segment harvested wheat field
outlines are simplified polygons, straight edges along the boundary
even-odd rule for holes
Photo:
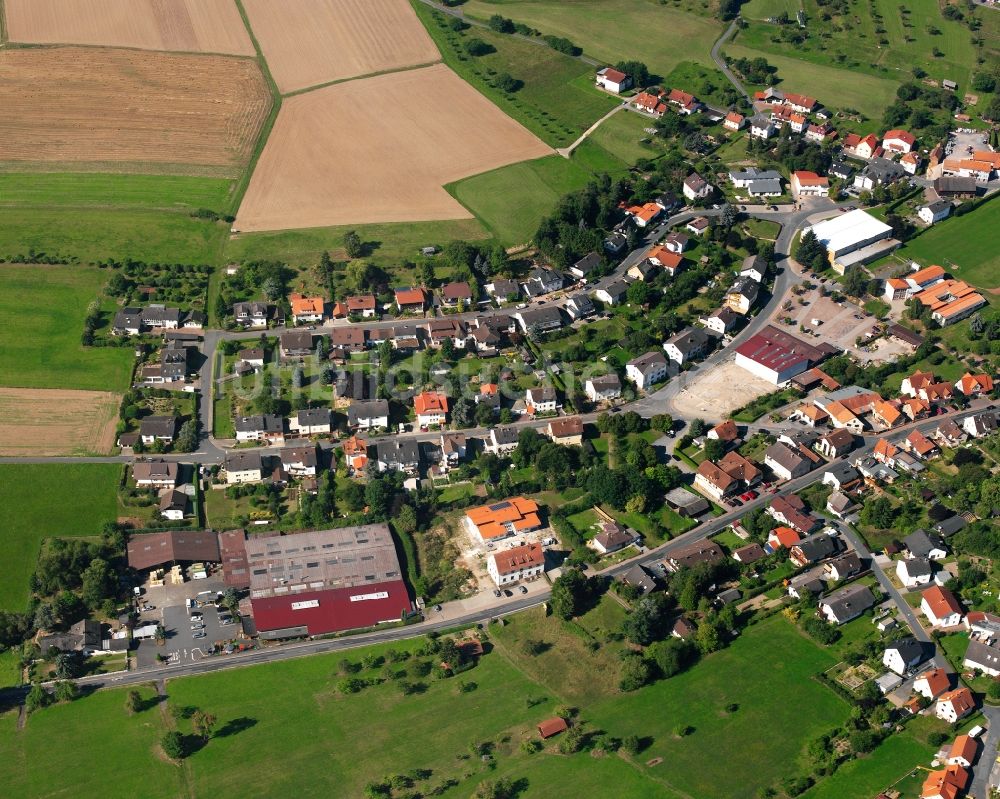
[[[144,163],[154,171],[156,163],[231,167],[235,173],[247,162],[272,101],[258,65],[252,60],[210,55],[186,55],[81,47],[0,49],[0,161],[78,163],[107,162]]]
[[[337,80],[438,61],[440,54],[407,0],[244,0],[244,7],[273,77],[280,91],[285,93]]]
[[[44,456],[106,454],[110,452],[115,443],[116,424],[121,395],[109,392],[73,390],[27,389],[0,387],[0,456]]]
[[[255,56],[255,50],[234,0],[5,0],[8,35],[11,42],[37,44],[70,44],[114,46],[166,51],[205,52],[234,55]]]
[[[443,64],[425,68],[338,84],[286,100],[254,173],[233,230],[252,231],[387,222],[422,221],[468,218],[471,214],[442,188],[444,184],[509,164],[550,154],[553,150],[469,86]]]

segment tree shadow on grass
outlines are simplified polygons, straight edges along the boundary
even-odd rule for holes
[[[221,738],[233,736],[250,729],[258,724],[257,719],[245,716],[229,720],[221,727],[213,733],[213,738]]]

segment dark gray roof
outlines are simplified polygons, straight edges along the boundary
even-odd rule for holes
[[[281,333],[280,338],[280,345],[282,349],[295,351],[308,350],[312,350],[312,333],[307,330],[286,330]]]
[[[921,528],[903,539],[903,544],[912,557],[926,558],[935,547],[945,551],[944,542],[936,535],[933,536]]]
[[[140,422],[140,435],[145,436],[154,436],[158,438],[162,438],[166,437],[173,438],[176,430],[177,419],[172,416],[151,416],[143,418]]]
[[[832,593],[820,601],[820,605],[827,606],[838,622],[843,622],[854,618],[875,605],[876,599],[867,585],[849,585]]]
[[[519,432],[517,428],[510,426],[498,426],[491,429],[492,436],[498,444],[513,444],[517,442],[519,438]]]
[[[909,665],[913,665],[922,662],[925,650],[923,644],[911,637],[907,637],[888,644],[886,648],[887,651],[893,650],[898,651],[904,662]]]
[[[624,583],[638,588],[641,594],[646,594],[656,589],[656,582],[650,573],[640,564],[636,564],[618,578]]]
[[[700,352],[707,346],[709,339],[707,333],[701,328],[688,328],[681,331],[668,339],[666,343],[674,345],[683,355],[687,356],[693,353]]]
[[[601,256],[596,252],[591,252],[573,264],[573,268],[585,275],[588,274],[601,265],[602,261]]]
[[[905,170],[897,163],[881,157],[877,157],[870,160],[862,171],[862,175],[870,178],[878,182],[890,182],[905,175]]]
[[[952,203],[946,200],[940,199],[931,203],[926,206],[931,212],[935,214],[947,208],[951,208]]]
[[[667,360],[663,353],[658,351],[651,351],[635,358],[628,362],[628,366],[633,366],[645,375],[656,369],[666,366]]]
[[[226,472],[233,471],[263,470],[263,461],[260,453],[255,451],[233,451],[226,454],[225,463]]]
[[[389,404],[387,400],[375,399],[377,400],[353,400],[348,409],[348,422],[352,425],[357,424],[358,420],[363,419],[370,419],[383,417],[387,417],[389,413]]]
[[[734,282],[732,286],[729,290],[729,293],[738,293],[752,301],[757,298],[760,288],[760,284],[755,280],[749,276],[740,276]]]
[[[302,409],[297,412],[297,420],[300,426],[312,426],[326,424],[330,424],[332,415],[330,408],[320,408],[316,409]]]
[[[940,534],[947,537],[963,529],[968,524],[966,520],[960,516],[955,515],[938,523],[933,528]]]
[[[390,466],[400,465],[405,466],[414,466],[420,463],[419,446],[417,441],[410,439],[391,439],[379,442],[376,446],[378,460]]]
[[[557,327],[562,325],[563,321],[559,308],[552,306],[547,307],[530,309],[521,312],[520,316],[526,329],[529,329],[536,326],[545,327]]]
[[[856,469],[848,463],[844,462],[840,462],[832,465],[827,468],[825,473],[830,474],[842,485],[860,479],[860,475]]]
[[[834,555],[838,549],[838,545],[835,538],[823,532],[819,532],[809,536],[799,541],[794,547],[800,551],[810,563]]]
[[[282,432],[283,428],[283,418],[275,414],[266,414],[253,416],[239,417],[235,420],[235,430],[238,432],[256,432],[275,433]]]
[[[856,552],[852,551],[844,554],[830,561],[829,566],[837,571],[840,575],[840,579],[860,572],[862,568],[862,564],[859,557]]]
[[[965,655],[965,661],[976,667],[983,669],[987,668],[995,670],[1000,670],[1000,647],[987,644],[977,640],[971,640],[968,645]]]
[[[925,557],[914,557],[902,560],[906,573],[911,577],[915,577],[928,576],[932,574],[932,568],[930,560]]]
[[[780,194],[782,191],[781,181],[777,179],[767,179],[763,180],[755,180],[749,183],[747,187],[747,191],[752,194],[758,193],[767,194]]]

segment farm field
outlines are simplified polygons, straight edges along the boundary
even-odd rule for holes
[[[3,578],[0,582],[0,609],[22,611],[29,597],[29,581],[43,540],[50,537],[83,537],[99,535],[104,522],[116,519],[116,489],[121,466],[117,464],[20,464],[16,465],[0,465],[0,504],[5,510],[5,520],[0,532],[0,561],[3,565]]]
[[[25,389],[0,387],[0,456],[39,456],[110,454],[115,443],[115,431],[121,395],[109,392],[53,389]]]
[[[854,108],[871,119],[881,119],[884,108],[894,100],[898,83],[894,80],[811,62],[768,52],[766,56],[769,63],[777,68],[783,90],[810,94],[821,102],[837,108]],[[726,44],[725,51],[728,56],[750,58],[760,57],[762,53],[741,44]],[[742,38],[737,36],[737,41],[742,42]]]
[[[591,176],[571,161],[555,155],[540,159],[516,164],[469,178],[446,187],[454,197],[473,213],[504,245],[510,246],[529,242],[536,231],[541,218],[551,212],[561,196],[586,185]]]
[[[30,167],[51,162],[64,172],[66,163],[101,165],[102,171],[134,171],[131,167],[140,163],[144,171],[190,174],[198,166],[214,177],[225,171],[235,178],[248,160],[272,101],[256,61],[206,55],[183,55],[97,48],[57,47],[2,50],[0,60],[0,160]]]
[[[1000,252],[996,245],[996,232],[1000,222],[1000,203],[994,201],[985,204],[973,212],[937,223],[934,227],[918,236],[898,251],[900,257],[916,260],[926,265],[939,264],[945,267],[953,276],[985,290],[992,291],[1000,289]]]
[[[970,30],[964,23],[943,18],[937,0],[916,0],[902,5],[892,0],[873,0],[870,12],[860,13],[852,5],[850,14],[844,15],[827,5],[820,5],[814,0],[804,0],[803,4],[809,23],[810,36],[800,43],[794,44],[781,41],[774,25],[754,23],[738,34],[737,41],[766,55],[773,54],[784,55],[822,65],[837,63],[853,71],[900,80],[910,79],[913,66],[919,66],[935,79],[949,78],[958,82],[961,91],[967,90],[970,74],[976,63],[976,49],[969,44]],[[780,13],[779,4],[786,0],[755,0],[743,8],[744,17],[762,19],[770,14],[756,12],[758,1],[772,13]],[[822,20],[823,13],[833,13],[832,20]],[[937,57],[932,54],[935,48],[942,54]],[[831,99],[828,103],[836,107],[838,103]],[[908,8],[909,14],[901,13],[903,7]],[[880,24],[884,32],[875,30]]]
[[[279,91],[286,93],[334,81],[439,61],[440,54],[406,0],[284,0],[278,4],[271,0],[244,0],[243,6]]]
[[[232,201],[232,181],[214,178],[173,175],[146,175],[91,173],[0,173],[0,207],[145,209],[172,210],[188,213],[196,209],[225,210]]]
[[[618,102],[614,97],[596,90],[593,84],[593,68],[587,64],[550,48],[478,27],[456,32],[450,25],[451,17],[434,10],[418,0],[411,0],[413,7],[437,45],[446,63],[469,84],[544,141],[554,147],[567,146]],[[471,38],[483,40],[494,51],[475,58],[470,57],[465,48]],[[502,92],[496,85],[496,76],[505,73],[521,84],[514,92]]]
[[[508,164],[550,154],[548,146],[504,114],[442,64],[429,67],[338,84],[286,100],[248,188],[233,228],[239,231],[273,230],[378,222],[403,222],[463,218],[470,214],[443,189],[444,184]]]
[[[127,386],[134,356],[130,348],[85,348],[79,343],[89,303],[98,297],[108,278],[108,273],[91,267],[0,264],[0,316],[5,322],[0,328],[0,383],[10,387],[33,388],[89,389],[96,391],[123,391]]]
[[[487,19],[494,14],[500,14],[538,29],[542,33],[566,37],[582,48],[587,55],[612,63],[625,59],[634,59],[644,61],[652,72],[666,77],[681,60],[695,60],[707,65],[712,65],[710,54],[713,43],[723,31],[723,25],[709,13],[699,15],[664,5],[654,0],[490,0],[471,0],[462,6],[468,14]]]
[[[205,52],[254,57],[255,51],[234,0],[5,0],[6,20],[9,40],[18,43],[99,45],[168,51]]]
[[[227,225],[192,218],[186,214],[143,210],[127,210],[35,208],[29,206],[2,209],[3,222],[0,226],[0,257],[9,261],[23,260],[33,252],[84,263],[92,263],[111,258],[118,259],[129,258],[154,263],[217,264],[228,233]],[[79,335],[79,329],[73,329],[73,339]]]

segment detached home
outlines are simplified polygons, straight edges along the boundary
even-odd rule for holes
[[[947,589],[935,585],[922,592],[920,605],[921,611],[934,627],[954,627],[962,623],[963,612],[962,608],[954,594]]]
[[[668,365],[667,359],[662,353],[653,351],[645,354],[629,361],[626,365],[626,377],[634,383],[641,390],[646,390],[652,385],[663,380],[667,377]]]
[[[526,545],[516,547],[489,554],[487,566],[490,576],[496,586],[500,587],[517,583],[523,580],[532,580],[543,574],[545,569],[544,551],[539,543],[531,543]]]

